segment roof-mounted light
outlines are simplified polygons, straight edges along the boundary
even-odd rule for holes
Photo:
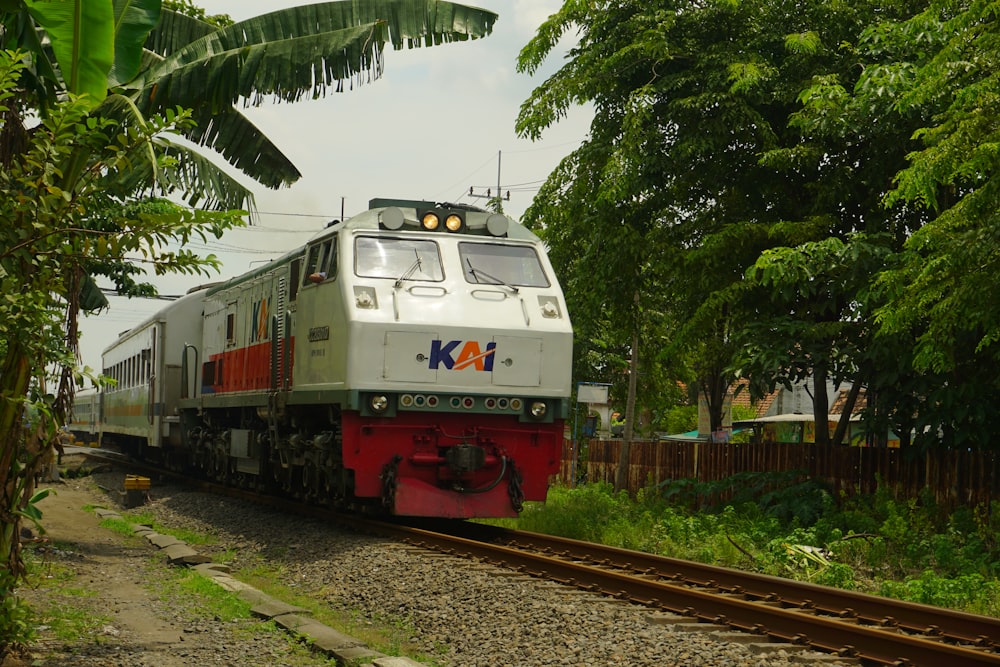
[[[454,233],[464,231],[466,225],[464,212],[460,210],[450,210],[439,208],[425,209],[417,211],[418,218],[423,229],[429,231],[446,231]]]
[[[429,231],[436,231],[440,225],[440,218],[437,212],[433,211],[426,211],[421,217],[421,224],[423,228]]]

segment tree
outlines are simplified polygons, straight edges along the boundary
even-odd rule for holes
[[[582,218],[560,214],[556,208],[587,209],[606,192],[614,192],[615,200],[641,210],[650,231],[642,236],[649,265],[662,264],[657,280],[642,282],[644,293],[668,292],[666,320],[679,323],[663,346],[666,355],[687,357],[709,402],[713,430],[719,426],[726,389],[737,372],[749,369],[744,349],[748,334],[780,333],[782,351],[797,349],[806,331],[815,337],[808,354],[755,368],[760,386],[807,374],[819,388],[831,370],[846,379],[858,367],[838,358],[848,347],[851,328],[839,318],[852,317],[850,285],[836,285],[842,305],[828,311],[809,271],[797,273],[797,284],[758,283],[759,289],[748,289],[746,273],[767,250],[783,248],[783,259],[798,251],[805,259],[830,237],[846,243],[857,234],[882,234],[897,247],[927,216],[911,207],[884,208],[882,199],[913,145],[910,137],[925,119],[923,108],[900,113],[843,104],[868,67],[886,56],[865,50],[865,30],[883,20],[913,16],[915,3],[768,2],[623,2],[610,6],[568,2],[542,28],[521,54],[520,67],[530,72],[569,28],[579,29],[580,39],[563,68],[535,91],[522,107],[517,128],[527,136],[535,136],[577,102],[592,101],[598,110],[584,156],[604,155],[590,166],[583,188],[572,183],[581,173],[555,172],[548,182],[562,198],[536,201],[538,226],[556,227],[569,217],[577,225]],[[601,237],[602,231],[594,228],[574,234],[579,249]],[[853,259],[852,274],[868,260],[851,247],[840,259]],[[826,399],[815,390],[814,402],[826,409]],[[633,275],[623,270],[616,273],[627,282]],[[824,330],[824,319],[838,324]]]
[[[871,278],[884,268],[893,251],[892,245],[885,237],[854,234],[843,240],[835,236],[793,247],[775,248],[762,253],[742,284],[744,301],[760,304],[757,313],[744,324],[738,337],[743,360],[741,367],[750,379],[752,392],[757,395],[772,391],[778,383],[788,387],[811,379],[816,443],[843,444],[853,408],[863,382],[871,379],[872,365],[862,361],[870,357],[876,345],[872,335],[873,307],[875,300],[870,296]],[[835,434],[829,434],[828,409],[832,401],[827,392],[828,381],[836,385],[842,381],[852,381],[852,390]]]
[[[634,106],[641,106],[630,95],[646,72],[623,63],[613,45],[630,41],[637,27],[626,10],[607,12],[576,3],[568,3],[541,26],[537,35],[519,54],[519,71],[534,72],[566,30],[580,25],[581,39],[566,65],[535,91],[522,105],[517,122],[518,133],[533,138],[563,115],[570,103],[594,100],[599,110],[591,126],[591,137],[559,165],[524,216],[526,224],[536,228],[551,246],[554,265],[568,284],[568,306],[574,314],[577,359],[587,363],[586,377],[601,378],[623,388],[626,396],[624,441],[615,487],[625,487],[626,466],[634,428],[640,364],[649,343],[660,337],[663,292],[657,288],[657,278],[666,247],[656,233],[663,217],[650,203],[658,180],[644,171],[644,166],[656,163],[647,152],[634,149],[646,140],[646,128],[638,123],[628,124]],[[648,373],[646,378],[660,378],[658,373]]]
[[[895,421],[914,432],[918,446],[995,447],[1000,428],[994,414],[1000,397],[1000,316],[1000,281],[996,278],[1000,263],[996,245],[1000,226],[1000,167],[996,147],[1000,132],[994,114],[988,112],[1000,95],[1000,82],[995,65],[1000,53],[997,37],[999,26],[992,4],[977,0],[955,3],[932,1],[911,17],[883,22],[870,29],[868,51],[882,56],[882,67],[874,68],[855,93],[856,105],[891,109],[899,114],[923,113],[928,120],[915,136],[919,141],[886,198],[889,204],[924,210],[929,220],[908,239],[896,262],[878,277],[884,300],[876,314],[879,340],[908,340],[907,367],[896,382],[884,387],[881,394],[896,404]]]
[[[112,1],[79,3],[74,0],[11,0],[19,9],[0,14],[0,47],[13,45],[33,51],[36,64],[26,77],[44,107],[62,89],[88,94],[97,103],[110,94],[101,113],[117,119],[122,109],[151,113],[177,107],[191,109],[195,124],[183,129],[185,139],[218,152],[232,165],[265,186],[275,188],[294,183],[301,175],[283,153],[237,109],[237,104],[256,105],[268,99],[286,102],[319,97],[380,76],[387,44],[395,48],[427,46],[488,36],[497,17],[494,13],[441,0],[384,0],[328,2],[284,9],[228,25],[162,7],[158,0]],[[186,195],[189,202],[224,209],[252,206],[251,193],[192,147],[160,138],[165,152],[178,160],[177,167],[161,177]],[[39,28],[67,47],[55,50],[55,62],[41,43]],[[88,77],[64,78],[60,73],[90,72]],[[80,21],[73,11],[80,5]],[[140,180],[149,174],[135,174]]]
[[[13,586],[23,573],[19,547],[19,528],[22,520],[39,518],[33,495],[34,476],[57,427],[67,415],[74,380],[76,329],[82,282],[97,261],[121,266],[128,254],[141,254],[154,264],[158,273],[172,271],[195,272],[217,265],[213,257],[202,259],[187,251],[163,251],[164,242],[221,233],[239,220],[240,212],[212,213],[186,210],[163,201],[138,206],[118,197],[114,188],[107,187],[134,166],[148,160],[161,160],[155,149],[154,137],[178,130],[192,121],[187,113],[153,116],[142,124],[127,126],[87,115],[93,105],[74,96],[54,105],[31,133],[19,159],[5,162],[0,176],[0,295],[0,464],[0,554],[3,558],[0,598],[10,600]],[[18,53],[0,52],[0,105],[12,99],[22,66]],[[89,155],[85,169],[74,168],[81,152]],[[19,637],[3,635],[0,653]],[[10,606],[5,603],[0,625],[9,619]],[[28,406],[34,419],[24,421]]]
[[[586,145],[567,158],[542,189],[524,216],[525,224],[535,228],[551,247],[550,257],[556,269],[571,288],[566,290],[568,307],[574,314],[576,376],[612,384],[612,396],[625,397],[625,427],[621,460],[626,461],[635,429],[639,386],[649,395],[660,392],[665,379],[653,371],[639,373],[654,354],[645,341],[658,339],[661,294],[654,289],[659,269],[652,258],[657,256],[652,224],[642,206],[627,202],[600,173],[606,158],[599,147]],[[626,468],[622,464],[616,477],[616,488],[625,488]]]
[[[909,20],[885,24],[880,32],[883,46],[898,54],[917,32],[929,46],[925,59],[907,62],[898,57],[877,83],[883,83],[881,90],[871,86],[863,92],[862,103],[890,104],[903,111],[927,105],[936,112],[932,122],[918,134],[923,146],[911,154],[909,166],[897,176],[897,186],[889,195],[889,201],[927,207],[938,214],[908,240],[905,262],[882,278],[892,292],[893,300],[879,313],[886,332],[916,328],[920,330],[916,362],[920,368],[944,372],[955,368],[961,357],[959,349],[969,347],[995,361],[997,356],[995,343],[1000,339],[1000,319],[994,306],[998,303],[996,236],[1000,198],[1000,161],[995,148],[1000,129],[986,107],[1000,95],[1000,80],[993,63],[1000,52],[996,37],[999,24],[988,2],[950,3],[932,2],[925,11]]]

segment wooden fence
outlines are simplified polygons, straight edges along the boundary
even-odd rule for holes
[[[633,493],[641,488],[667,480],[693,479],[702,482],[721,480],[742,472],[767,472],[802,471],[810,477],[827,483],[835,494],[871,494],[881,484],[889,486],[897,497],[917,497],[923,493],[932,493],[937,502],[946,506],[987,504],[994,500],[1000,501],[1000,452],[936,451],[920,454],[914,450],[792,444],[726,444],[687,442],[632,441],[628,472],[628,490]],[[622,440],[591,440],[585,443],[586,460],[573,465],[573,442],[564,442],[561,482],[571,485],[575,468],[576,478],[614,483],[622,444]]]

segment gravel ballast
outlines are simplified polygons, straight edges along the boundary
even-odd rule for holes
[[[164,525],[216,536],[215,544],[196,547],[207,555],[227,550],[232,571],[254,566],[262,559],[282,569],[289,587],[321,600],[330,607],[382,625],[403,625],[414,628],[408,642],[440,667],[536,667],[592,665],[621,665],[659,667],[670,665],[727,667],[853,664],[816,653],[778,648],[760,654],[755,646],[720,640],[717,634],[681,630],[673,624],[659,624],[650,619],[656,615],[648,609],[526,577],[501,569],[426,551],[383,539],[352,534],[311,519],[295,517],[246,503],[169,486],[154,486],[149,503],[142,507]],[[110,488],[121,475],[99,481]],[[233,655],[235,665],[246,656]]]

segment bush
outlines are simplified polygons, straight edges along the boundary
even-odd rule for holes
[[[632,514],[632,506],[625,491],[615,494],[611,484],[601,482],[570,489],[563,487],[553,487],[549,491],[545,505],[532,505],[523,512],[517,525],[522,529],[583,540],[600,542],[611,523],[618,521],[620,516]]]
[[[3,639],[0,645],[0,663],[4,657],[3,650],[15,650],[27,645],[35,638],[35,625],[32,612],[25,602],[16,595],[14,578],[7,571],[1,571],[0,576],[0,635]]]
[[[839,505],[823,486],[795,474],[742,474],[720,482],[702,483],[692,480],[672,480],[641,490],[634,499],[602,482],[574,488],[554,487],[545,505],[529,504],[517,522],[519,528],[697,561],[812,581],[819,584],[859,590],[1000,617],[1000,545],[1000,505],[946,512],[927,498],[896,499],[884,487],[868,497],[842,498]]]
[[[995,580],[987,580],[979,574],[967,574],[952,578],[943,577],[931,570],[926,570],[918,576],[908,578],[903,582],[891,581],[882,582],[880,589],[881,594],[894,598],[955,609],[964,609],[976,613],[995,616],[1000,615],[1000,584]]]

